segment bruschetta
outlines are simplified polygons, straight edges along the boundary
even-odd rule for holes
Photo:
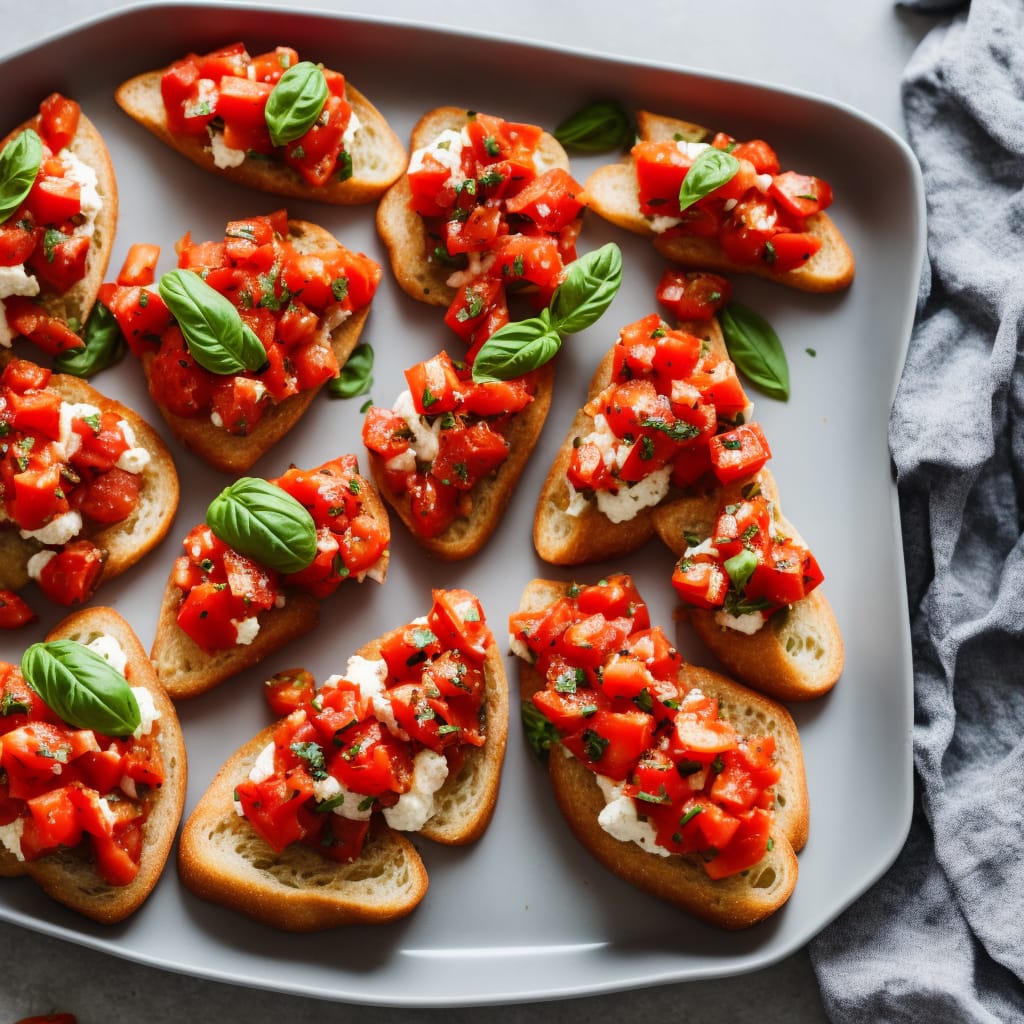
[[[510,621],[511,648],[519,657],[524,716],[534,749],[544,751],[556,803],[579,842],[606,868],[641,889],[700,918],[730,930],[752,926],[778,911],[792,895],[798,876],[797,854],[806,842],[809,825],[808,799],[800,739],[787,709],[715,672],[685,663],[658,626],[651,626],[647,609],[629,576],[614,574],[595,584],[578,585],[538,579],[528,584]]]
[[[405,371],[408,386],[390,408],[371,406],[364,421],[363,434],[372,474],[383,496],[422,547],[436,557],[449,561],[467,558],[478,552],[497,528],[539,436],[550,407],[554,376],[554,361],[513,380],[473,382],[471,364],[457,363],[444,352]]]
[[[59,373],[4,352],[0,354],[0,419],[5,439],[0,464],[2,519],[0,523],[0,591],[4,592],[0,623],[8,627],[19,626],[33,615],[19,593],[34,579],[44,597],[66,607],[88,601],[103,582],[121,574],[148,554],[167,534],[177,509],[180,485],[173,458],[157,432],[134,411],[102,394],[80,378]]]
[[[357,343],[383,271],[376,262],[363,254],[350,251],[323,228],[305,221],[289,220],[284,209],[270,214],[229,221],[222,238],[196,243],[188,233],[177,244],[177,267],[161,275],[155,290],[123,278],[102,287],[100,297],[116,319],[132,353],[140,358],[152,397],[176,438],[213,468],[232,474],[243,473],[293,428],[323,386],[337,375]]]
[[[10,347],[15,337],[22,336],[52,355],[82,347],[80,333],[93,306],[108,265],[118,218],[118,195],[115,175],[104,139],[76,101],[54,92],[41,102],[38,114],[14,130],[0,143],[0,285],[0,346]]]
[[[671,580],[693,630],[729,673],[754,688],[779,700],[796,701],[819,697],[831,690],[842,674],[845,659],[842,633],[821,584],[824,578],[818,563],[792,524],[783,515],[775,480],[766,467],[752,477],[732,482],[719,492],[681,497],[656,509],[652,515],[655,531],[678,558]]]
[[[406,151],[380,111],[339,72],[303,59],[288,45],[253,56],[240,41],[205,54],[190,53],[165,68],[144,72],[120,84],[114,96],[121,109],[163,142],[205,170],[251,188],[291,198],[341,205],[367,204],[376,201],[406,168]]]
[[[541,558],[552,565],[572,565],[620,557],[640,547],[654,535],[653,515],[657,506],[693,487],[718,487],[722,481],[756,472],[770,456],[770,448],[757,423],[748,421],[751,404],[728,355],[717,319],[689,321],[674,329],[657,314],[651,314],[623,328],[593,374],[585,405],[579,409],[553,462],[538,497],[533,524],[534,545]]]
[[[137,911],[156,886],[170,852],[183,810],[187,778],[186,750],[176,712],[129,624],[111,608],[95,606],[70,614],[42,642],[27,649],[20,666],[0,662],[0,765],[4,771],[6,797],[0,831],[0,875],[10,878],[28,876],[56,901],[102,924],[115,924]]]
[[[211,502],[205,522],[195,525],[183,539],[183,551],[173,566],[163,594],[151,656],[163,683],[173,699],[196,697],[317,627],[320,604],[342,585],[369,579],[383,584],[390,556],[390,527],[386,509],[370,482],[359,473],[355,455],[345,455],[311,469],[291,468],[273,481],[243,476]],[[218,520],[217,509],[224,509],[223,522],[244,525],[245,538],[226,530]],[[278,561],[282,549],[289,558]]]
[[[497,797],[507,737],[508,697],[503,661],[478,601],[468,590],[435,590],[429,613],[367,644],[348,660],[345,670],[325,681],[312,700],[257,736],[228,759],[186,822],[179,850],[179,871],[185,886],[204,898],[288,931],[309,931],[356,923],[386,923],[410,913],[422,901],[428,886],[427,870],[407,833],[452,846],[476,841],[490,822]]]
[[[826,210],[832,205],[832,187],[816,176],[781,169],[777,154],[765,140],[742,141],[675,118],[640,110],[637,115],[637,142],[622,160],[596,169],[584,183],[590,209],[603,218],[631,232],[652,238],[659,253],[678,264],[704,270],[751,274],[808,292],[835,292],[849,287],[855,275],[855,258],[846,239]]]
[[[409,169],[386,193],[378,206],[376,222],[398,284],[412,299],[446,308],[445,323],[465,341],[471,354],[498,328],[509,320],[508,298],[522,292],[540,308],[546,305],[566,266],[576,258],[575,245],[585,201],[582,188],[569,174],[569,159],[560,142],[537,126],[506,121],[497,116],[444,106],[426,113],[412,130]]]

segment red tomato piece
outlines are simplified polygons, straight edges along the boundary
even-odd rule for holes
[[[272,714],[276,717],[285,717],[297,710],[306,710],[316,693],[314,676],[307,670],[299,668],[279,671],[264,683],[264,697]]]
[[[758,472],[767,462],[771,456],[769,445],[759,425],[754,421],[712,437],[709,446],[712,469],[721,484],[725,484]]]
[[[731,282],[720,275],[701,271],[685,271],[668,268],[663,272],[656,288],[656,298],[663,305],[680,321],[712,319],[729,300],[732,292]]]

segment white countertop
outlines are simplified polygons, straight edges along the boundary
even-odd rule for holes
[[[899,89],[900,73],[931,21],[899,9],[889,0],[866,0],[845,4],[806,0],[731,0],[712,4],[683,0],[633,0],[626,6],[595,0],[579,6],[532,0],[502,6],[473,0],[448,0],[436,10],[413,0],[320,0],[308,9],[417,21],[511,37],[704,70],[813,92],[854,107],[902,135]],[[477,1020],[484,1011],[493,1024],[530,1020],[573,1022],[646,1018],[654,1022],[682,1016],[691,1024],[712,1020],[817,1022],[825,1020],[808,958],[801,952],[754,975],[539,1005],[420,1011],[330,1004],[188,978],[123,961],[9,925],[0,934],[0,958],[8,965],[0,985],[0,1023],[58,1010],[76,1013],[80,1024],[145,1019],[152,1024],[184,1020],[218,1020],[223,1024],[291,1021],[315,1012],[322,1021],[358,1019],[369,1024],[403,1024],[441,1016],[453,1022]],[[0,0],[0,60],[72,25],[123,7],[114,0],[36,0],[30,7],[21,0]]]

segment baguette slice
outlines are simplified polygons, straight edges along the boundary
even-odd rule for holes
[[[207,416],[185,417],[175,414],[164,405],[156,403],[175,438],[216,470],[235,475],[242,474],[284,437],[298,423],[322,388],[321,385],[289,397],[269,408],[250,433],[243,436],[233,434],[215,425]],[[343,367],[357,344],[369,313],[368,306],[351,314],[331,332],[331,345],[339,367]],[[307,221],[289,220],[290,240],[300,253],[315,253],[338,248],[341,243],[325,229]],[[155,351],[145,351],[141,358],[147,382],[151,380]]]
[[[619,162],[602,166],[592,173],[585,183],[590,209],[608,221],[628,231],[653,238],[655,247],[661,255],[685,267],[719,272],[751,274],[808,292],[823,293],[843,290],[851,284],[855,273],[855,260],[849,245],[839,229],[826,212],[819,212],[808,219],[808,230],[822,239],[822,247],[808,262],[793,270],[783,273],[774,273],[768,268],[736,263],[724,254],[717,241],[668,232],[658,235],[640,209],[633,157],[628,155]],[[641,141],[656,141],[683,138],[689,141],[703,141],[711,134],[690,123],[640,110],[637,115],[638,136]]]
[[[20,863],[7,850],[0,850],[0,876],[11,877],[22,874],[29,876],[54,900],[102,924],[113,924],[131,915],[144,903],[156,885],[170,852],[183,811],[187,778],[186,748],[175,708],[160,683],[139,640],[127,622],[112,608],[93,606],[69,615],[47,636],[47,640],[70,639],[86,643],[98,635],[114,636],[127,656],[127,678],[132,686],[144,686],[151,694],[159,714],[156,727],[165,770],[164,784],[153,794],[151,810],[145,824],[140,871],[128,886],[112,887],[100,879],[91,863],[75,849],[50,855],[29,863]]]
[[[377,208],[376,223],[378,232],[387,249],[395,278],[403,291],[416,300],[434,306],[449,306],[456,296],[456,287],[448,283],[452,270],[428,257],[434,246],[429,243],[424,219],[410,207],[412,195],[407,176],[403,174],[383,196]],[[470,121],[471,113],[463,108],[449,106],[437,108],[423,115],[411,132],[411,152],[429,145],[445,130],[459,131]],[[569,158],[561,144],[549,133],[545,132],[540,142],[536,161],[539,173],[557,167],[569,170]]]
[[[483,547],[497,528],[511,500],[517,484],[537,443],[550,408],[554,383],[555,367],[553,359],[537,371],[537,388],[532,402],[512,417],[505,434],[509,444],[509,456],[493,474],[478,481],[469,492],[472,505],[469,515],[458,518],[442,532],[431,538],[422,537],[416,530],[416,523],[409,493],[398,495],[387,486],[385,462],[378,454],[368,450],[369,467],[382,496],[394,510],[421,547],[436,558],[447,561],[456,561],[471,557]]]
[[[742,734],[774,736],[782,774],[778,786],[772,849],[751,869],[721,880],[710,880],[697,857],[667,856],[647,853],[634,843],[615,839],[597,824],[605,800],[592,772],[560,746],[553,746],[548,758],[549,778],[557,804],[578,841],[607,869],[642,890],[708,922],[730,930],[750,927],[779,910],[791,896],[799,874],[796,854],[806,845],[809,829],[809,803],[803,757],[798,732],[789,711],[777,703],[717,673],[688,664],[679,672],[683,682],[719,699],[721,717],[735,725]],[[529,582],[522,596],[519,610],[541,609],[566,593],[566,583],[540,579]],[[521,696],[525,701],[545,685],[542,677],[527,662],[520,661]]]
[[[121,403],[102,394],[82,379],[66,374],[52,374],[49,384],[66,402],[91,404],[103,411],[112,411],[130,424],[137,443],[150,453],[150,461],[142,472],[142,484],[136,509],[126,520],[98,529],[85,529],[81,535],[90,538],[105,554],[100,584],[121,574],[148,554],[166,535],[175,516],[179,499],[179,479],[173,459],[159,434],[139,415]],[[29,559],[44,547],[38,541],[22,539],[15,529],[0,529],[0,587],[17,591],[29,582],[27,567]],[[10,353],[0,352],[0,370],[12,359]]]
[[[593,418],[580,407],[556,455],[539,493],[533,520],[534,547],[542,559],[552,565],[575,565],[621,557],[643,546],[655,534],[654,519],[655,507],[642,509],[631,519],[615,524],[601,512],[594,501],[590,501],[580,515],[573,516],[566,512],[570,500],[567,473],[572,455],[574,439],[585,436],[593,430]],[[728,357],[718,320],[683,322],[678,328],[705,340],[717,355]],[[592,399],[611,383],[614,352],[614,345],[598,365],[590,382],[586,402]]]
[[[299,842],[276,855],[242,816],[235,814],[231,796],[236,783],[247,777],[259,753],[271,742],[275,727],[271,725],[228,759],[185,823],[179,848],[178,867],[183,883],[200,897],[288,931],[312,931],[355,923],[384,924],[408,914],[423,900],[429,884],[426,869],[411,840],[375,819],[361,857],[348,865],[329,860]],[[487,735],[485,746],[469,750],[461,772],[447,780],[435,796],[435,811],[419,834],[444,845],[461,845],[477,840],[491,821],[498,793],[508,729],[508,692],[502,657],[492,640],[485,660]],[[367,659],[378,657],[386,635],[364,646],[357,653]]]
[[[205,651],[178,626],[177,615],[182,602],[182,592],[169,577],[162,596],[155,635],[150,655],[162,682],[173,699],[188,699],[204,693],[316,628],[320,617],[320,600],[309,593],[295,588],[289,588],[285,605],[259,613],[259,631],[251,643],[209,653]],[[376,490],[360,475],[360,495],[364,512],[390,533],[390,526],[386,510]],[[387,548],[367,576],[383,584],[386,577],[391,551]]]
[[[68,147],[70,151],[96,173],[96,187],[103,203],[96,215],[86,265],[85,276],[65,292],[59,293],[41,283],[39,301],[48,313],[68,323],[84,324],[95,303],[108,266],[118,220],[118,191],[114,169],[104,140],[92,121],[82,112],[79,117],[77,130]],[[0,151],[16,136],[28,128],[37,129],[39,119],[38,115],[17,127],[0,142]]]
[[[321,187],[311,186],[293,169],[280,160],[248,157],[235,167],[217,167],[207,136],[179,135],[170,130],[161,94],[161,79],[165,68],[142,73],[122,83],[115,91],[115,100],[122,110],[163,142],[204,170],[249,188],[282,196],[337,205],[363,205],[376,201],[405,170],[407,156],[403,145],[382,114],[364,94],[346,82],[346,97],[360,123],[350,150],[353,172],[347,180],[334,178]]]
[[[718,624],[713,611],[686,606],[685,615],[697,635],[727,671],[750,686],[777,699],[791,701],[812,699],[827,693],[839,679],[844,666],[844,646],[841,631],[821,586],[803,599],[771,616],[767,623],[751,636]],[[682,498],[657,508],[653,523],[660,538],[678,557],[687,549],[686,534],[710,536],[721,504],[750,484],[750,480],[711,494]],[[776,483],[768,469],[762,469],[754,481],[774,504],[779,531],[800,540],[798,532],[781,514]]]

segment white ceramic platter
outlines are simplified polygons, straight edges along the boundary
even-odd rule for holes
[[[0,884],[0,919],[161,968],[246,985],[359,1003],[434,1006],[539,1000],[753,971],[796,951],[874,881],[892,861],[903,842],[911,815],[911,670],[898,514],[886,440],[887,421],[910,330],[923,245],[923,200],[917,167],[902,141],[854,111],[814,97],[735,80],[386,22],[229,7],[144,5],[70,30],[0,64],[5,118],[13,127],[54,89],[76,98],[105,134],[119,179],[121,212],[111,276],[134,241],[161,243],[161,271],[173,265],[173,242],[189,229],[196,238],[216,238],[226,221],[282,206],[275,198],[230,187],[171,153],[122,114],[112,99],[115,85],[132,74],[242,38],[253,53],[283,42],[344,73],[381,108],[404,140],[421,112],[449,103],[551,127],[585,103],[603,96],[773,142],[786,165],[825,177],[835,188],[834,216],[857,252],[858,276],[849,292],[833,297],[803,295],[763,282],[737,281],[736,297],[769,317],[787,347],[793,396],[784,404],[751,392],[768,437],[785,510],[815,550],[846,639],[847,672],[829,698],[793,709],[803,737],[812,804],[812,826],[795,895],[776,918],[742,934],[723,933],[689,919],[621,883],[591,860],[568,834],[514,716],[500,801],[489,833],[472,848],[451,850],[421,843],[432,886],[422,906],[401,924],[288,937],[194,898],[179,885],[172,861],[150,902],[123,926],[105,930],[59,908],[23,879]],[[391,573],[385,586],[344,587],[328,605],[313,639],[180,709],[190,753],[189,809],[226,755],[268,721],[259,686],[268,672],[302,663],[322,679],[365,640],[426,610],[431,587],[463,585],[477,592],[499,638],[527,580],[541,574],[592,582],[614,568],[633,572],[657,622],[673,633],[672,556],[655,542],[621,565],[585,567],[573,573],[546,568],[533,553],[529,526],[539,485],[600,357],[621,326],[656,309],[653,289],[663,265],[647,243],[588,217],[580,251],[614,239],[623,249],[626,270],[622,290],[600,324],[569,340],[560,358],[554,405],[539,447],[497,534],[477,558],[458,565],[428,560],[396,522]],[[458,342],[440,323],[440,312],[407,299],[386,274],[363,338],[376,350],[374,400],[388,405],[403,386],[402,369]],[[226,481],[175,447],[184,487],[177,525],[163,547],[100,595],[129,619],[147,646],[153,637],[159,594],[182,537]],[[321,399],[291,437],[255,469],[274,476],[292,462],[307,467],[360,446],[360,401]],[[385,260],[371,210],[291,204],[289,212],[322,223],[348,245]],[[161,425],[133,360],[128,358],[92,381]],[[59,617],[49,611],[30,631],[0,637],[0,657],[12,660]],[[708,660],[691,635],[678,628],[677,644],[692,661]],[[597,162],[591,157],[573,160],[580,181]]]

